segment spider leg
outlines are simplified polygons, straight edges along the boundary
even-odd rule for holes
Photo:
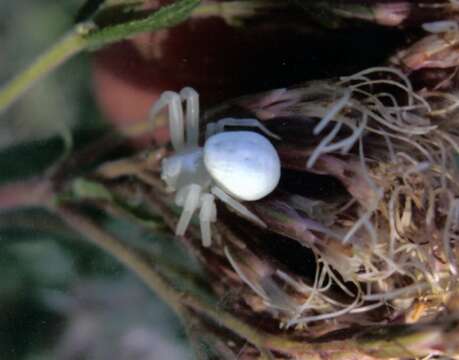
[[[206,129],[205,138],[207,139],[213,135],[215,135],[218,131],[217,127],[217,123],[213,122],[211,122],[207,124]]]
[[[180,92],[180,96],[182,101],[186,101],[186,129],[187,145],[192,146],[197,146],[199,138],[199,95],[193,88],[189,87],[184,87]]]
[[[196,210],[200,205],[201,190],[201,186],[196,184],[192,184],[186,187],[185,187],[178,191],[176,197],[175,201],[178,206],[183,206],[183,210],[180,217],[179,221],[176,227],[176,235],[183,236],[190,222],[193,215]]]
[[[243,205],[239,202],[228,195],[222,190],[216,186],[213,186],[211,190],[212,194],[213,194],[219,199],[225,203],[240,214],[242,215],[264,228],[266,228],[266,224],[257,216]]]
[[[278,140],[282,140],[279,136],[272,132],[259,121],[256,119],[248,119],[250,118],[244,119],[224,118],[216,122],[216,126],[215,133],[219,132],[223,132],[225,127],[227,126],[248,127],[252,127],[257,128],[263,132],[267,135]]]
[[[171,91],[163,92],[159,99],[154,103],[150,110],[149,115],[149,121],[153,122],[158,113],[165,107],[167,106],[169,111],[169,119],[170,135],[172,144],[175,150],[178,151],[182,149],[184,145],[184,118],[183,113],[182,102],[180,96],[176,93]]]
[[[199,217],[200,219],[200,224],[202,240],[203,247],[210,247],[212,239],[211,234],[211,222],[216,222],[216,213],[215,198],[212,194],[206,193],[201,196],[201,208]]]

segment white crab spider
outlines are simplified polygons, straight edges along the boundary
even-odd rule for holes
[[[183,235],[187,228],[195,211],[200,208],[199,217],[203,246],[211,246],[211,223],[216,221],[215,196],[239,213],[261,226],[265,226],[264,222],[238,201],[252,201],[260,199],[272,192],[279,182],[280,176],[280,159],[274,147],[264,136],[252,131],[239,131],[223,132],[226,126],[256,127],[270,136],[279,138],[255,119],[240,119],[226,118],[207,125],[206,132],[206,141],[203,147],[199,147],[199,94],[193,89],[187,86],[178,93],[166,90],[151,108],[149,117],[152,121],[162,109],[167,106],[169,110],[170,135],[175,154],[163,160],[161,176],[170,192],[176,192],[175,204],[183,208],[176,230],[176,235]],[[182,101],[186,101],[186,115],[184,119]]]

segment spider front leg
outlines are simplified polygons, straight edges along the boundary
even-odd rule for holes
[[[186,102],[186,129],[187,145],[192,146],[198,146],[199,134],[199,95],[193,88],[189,87],[184,87],[180,92],[180,96],[182,100]]]
[[[258,225],[263,228],[266,228],[267,226],[260,218],[239,202],[228,195],[222,190],[218,186],[213,186],[211,190],[212,194],[216,196],[220,200],[225,203],[231,208],[240,214]]]
[[[223,132],[226,126],[247,127],[252,127],[257,128],[263,132],[267,135],[278,140],[282,139],[277,135],[272,132],[267,128],[259,121],[256,119],[243,119],[227,118],[223,118],[215,123],[210,125],[207,130],[206,135],[212,135],[216,133]]]
[[[169,111],[169,124],[171,141],[174,148],[177,151],[181,150],[184,146],[184,120],[182,104],[182,100],[179,94],[171,91],[165,91],[151,108],[149,114],[149,121],[153,122],[158,113],[165,107],[167,106]]]
[[[215,204],[215,197],[211,194],[206,193],[202,195],[201,200],[201,208],[199,217],[200,221],[201,235],[202,239],[202,243],[204,247],[209,247],[211,244],[211,223],[216,221],[217,210]]]
[[[179,190],[177,193],[175,201],[177,206],[184,206],[178,223],[176,227],[176,235],[180,236],[184,235],[189,224],[196,209],[200,206],[201,190],[201,186],[196,184],[192,184]]]

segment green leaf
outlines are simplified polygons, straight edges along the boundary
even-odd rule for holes
[[[168,6],[163,7],[149,15],[143,18],[111,26],[108,26],[92,31],[85,37],[88,42],[88,47],[93,48],[97,48],[106,44],[122,40],[133,36],[142,32],[152,31],[173,26],[187,19],[193,9],[199,4],[201,0],[180,0]]]

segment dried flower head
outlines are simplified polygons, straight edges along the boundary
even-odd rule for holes
[[[419,311],[419,302],[440,307],[454,290],[458,270],[456,241],[459,227],[459,193],[456,155],[459,150],[458,133],[457,100],[454,96],[438,93],[417,93],[405,75],[393,68],[381,67],[369,69],[334,81],[316,81],[291,89],[276,90],[254,97],[239,99],[211,113],[210,117],[226,112],[235,105],[254,114],[283,138],[277,145],[283,167],[282,181],[276,193],[249,206],[268,226],[268,230],[278,235],[270,238],[263,236],[251,244],[253,237],[241,237],[252,253],[238,256],[229,250],[228,239],[223,243],[225,254],[236,273],[266,304],[265,310],[275,314],[285,326],[318,326],[332,319],[345,324],[367,321],[411,321],[414,313],[417,320],[430,315],[429,311]],[[283,243],[295,253],[284,251],[273,253],[272,248],[279,245],[281,235]],[[298,271],[294,265],[301,261],[312,263],[307,272]],[[270,269],[261,271],[253,257]],[[299,250],[291,244],[294,240],[307,249]],[[299,251],[304,257],[298,260]]]

